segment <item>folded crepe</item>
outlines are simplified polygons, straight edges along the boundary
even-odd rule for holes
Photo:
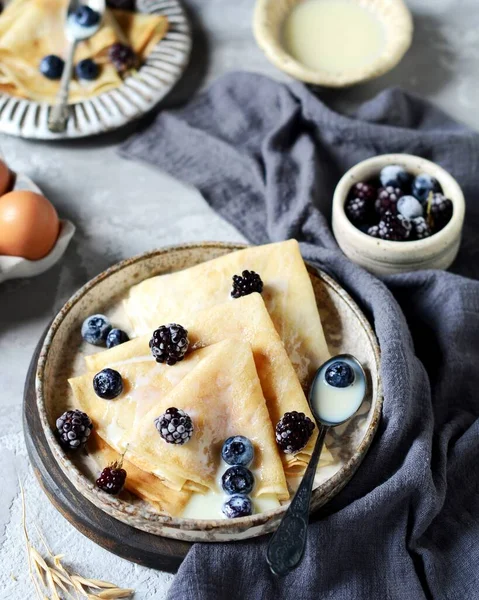
[[[284,242],[246,248],[181,271],[148,279],[131,288],[125,303],[125,309],[137,335],[149,333],[157,326],[173,321],[183,323],[191,313],[223,303],[229,299],[234,303],[230,296],[233,274],[241,274],[243,270],[253,270],[260,275],[264,284],[262,296],[275,327],[285,345],[287,353],[303,386],[308,387],[315,372],[330,356],[327,347],[310,278],[301,255],[297,241],[292,239]]]
[[[181,325],[186,327],[192,347],[209,346],[227,339],[238,339],[248,342],[251,346],[259,378],[273,427],[286,412],[296,411],[305,413],[309,418],[313,419],[307,400],[299,380],[265,306],[262,296],[257,293],[217,305],[205,310],[192,313],[181,320]],[[149,346],[151,333],[105,351],[84,357],[89,371],[96,372],[107,366],[111,366],[132,359],[138,362],[138,357],[151,358]],[[309,461],[317,434],[316,428],[307,445],[297,454],[282,454],[283,465],[287,477],[301,475],[304,471]],[[173,367],[165,367],[172,378],[176,368],[180,373],[195,352]],[[332,457],[325,446],[321,455],[320,466],[332,462]]]
[[[256,479],[254,495],[275,494],[279,500],[289,499],[289,492],[274,434],[249,343],[236,339],[229,339],[193,353],[199,356],[195,365],[169,393],[164,393],[165,371],[174,371],[176,367],[166,367],[160,375],[154,362],[137,361],[115,364],[124,381],[124,391],[117,400],[108,401],[98,398],[93,390],[91,374],[70,380],[76,399],[81,407],[88,411],[100,436],[105,436],[107,442],[127,449],[128,460],[143,471],[154,474],[174,490],[190,490],[204,492],[217,489],[222,443],[232,435],[245,435],[254,443],[255,455],[252,467]],[[186,445],[167,444],[160,436],[155,425],[155,419],[171,406],[182,409],[190,415],[194,425],[193,436]],[[124,411],[125,401],[141,406],[146,401],[151,407],[146,414],[127,425]],[[116,427],[128,433],[120,438],[115,438]],[[112,423],[115,423],[115,431],[108,433]],[[114,416],[105,403],[113,407]],[[156,401],[150,404],[153,395]]]
[[[53,103],[59,88],[59,82],[50,80],[40,73],[39,66],[43,57],[52,53],[64,58],[69,44],[65,36],[65,22],[68,0],[12,0],[0,16],[0,91],[41,102]],[[114,10],[106,14],[100,30],[88,40],[79,43],[75,55],[75,64],[82,59],[91,58],[101,65],[99,77],[93,81],[72,79],[69,98],[72,104],[120,86],[123,81],[107,57],[109,46],[117,42],[125,42],[130,44],[141,60],[145,59],[152,49],[166,35],[168,24],[166,16]]]
[[[137,496],[153,505],[158,511],[167,513],[172,516],[180,516],[191,497],[191,492],[185,490],[181,491],[176,491],[164,485],[159,478],[138,468],[124,457],[122,467],[127,471],[127,477],[125,483],[125,488]],[[120,460],[120,454],[110,446],[93,430],[88,442],[88,452],[101,468]]]

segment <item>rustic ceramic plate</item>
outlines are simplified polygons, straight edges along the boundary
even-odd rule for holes
[[[58,314],[48,332],[38,362],[36,385],[38,406],[43,428],[52,451],[62,470],[80,493],[107,513],[130,525],[151,533],[187,541],[229,541],[249,538],[270,532],[275,529],[286,507],[238,519],[203,520],[176,518],[157,513],[148,505],[131,496],[128,501],[108,495],[97,488],[88,466],[83,460],[72,461],[63,451],[56,440],[53,431],[56,417],[70,407],[67,379],[71,374],[73,362],[81,342],[79,333],[82,321],[92,313],[105,312],[133,285],[151,276],[186,268],[238,249],[244,246],[214,242],[171,247],[153,251],[119,263],[101,274],[81,288],[65,305]],[[356,355],[365,367],[369,378],[369,390],[366,400],[357,415],[343,426],[336,428],[326,441],[335,459],[334,464],[320,469],[316,488],[313,492],[311,509],[315,510],[329,500],[346,484],[358,467],[372,441],[381,414],[382,396],[379,374],[380,364],[380,352],[374,333],[359,308],[341,286],[325,274],[309,267],[310,274],[318,303],[327,341],[332,354],[347,352]]]
[[[71,115],[65,132],[57,134],[49,131],[48,122],[51,106],[45,103],[41,103],[0,93],[0,132],[26,138],[47,139],[69,139],[94,135],[118,128],[139,117],[147,112],[166,96],[180,78],[188,63],[192,42],[191,33],[185,12],[179,0],[137,0],[137,10],[148,13],[163,14],[168,17],[170,26],[167,34],[153,50],[136,74],[127,78],[120,87],[71,106]]]

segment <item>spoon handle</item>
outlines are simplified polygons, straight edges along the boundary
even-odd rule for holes
[[[69,115],[68,100],[70,83],[72,78],[74,55],[77,44],[77,41],[72,41],[65,64],[61,79],[59,92],[56,99],[56,103],[51,110],[48,122],[48,127],[51,132],[58,133],[65,131],[67,122]]]
[[[307,469],[293,499],[271,540],[268,546],[266,557],[271,570],[275,575],[284,576],[294,569],[302,559],[306,545],[310,500],[314,477],[328,427],[320,425],[319,434]]]

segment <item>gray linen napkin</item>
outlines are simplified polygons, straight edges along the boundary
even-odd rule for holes
[[[397,89],[386,90],[349,117],[336,114],[301,84],[287,86],[254,74],[236,73],[223,77],[183,110],[161,114],[149,129],[126,142],[121,151],[125,157],[147,161],[196,186],[211,206],[255,244],[294,237],[302,242],[302,255],[333,275],[357,299],[375,327],[382,351],[382,373],[385,397],[382,420],[374,443],[354,479],[321,511],[310,526],[307,551],[300,568],[279,581],[270,574],[264,558],[267,538],[232,544],[195,544],[181,567],[168,596],[170,600],[225,598],[255,600],[265,599],[404,600],[430,599],[465,600],[479,598],[479,284],[479,232],[479,135],[458,124],[432,106]],[[459,180],[468,201],[463,248],[453,270],[467,277],[436,271],[424,271],[378,279],[349,262],[338,249],[328,225],[333,188],[343,172],[358,161],[385,152],[405,152],[424,156],[441,164]]]

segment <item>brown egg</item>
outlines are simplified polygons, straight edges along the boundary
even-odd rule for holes
[[[48,199],[41,195],[30,191],[19,190],[10,192],[0,198],[0,255],[20,256],[32,260],[37,260],[47,255],[53,247],[57,239],[59,231],[59,219],[55,209]]]
[[[13,173],[9,169],[5,162],[0,160],[0,197],[6,193],[11,189],[13,181]]]

